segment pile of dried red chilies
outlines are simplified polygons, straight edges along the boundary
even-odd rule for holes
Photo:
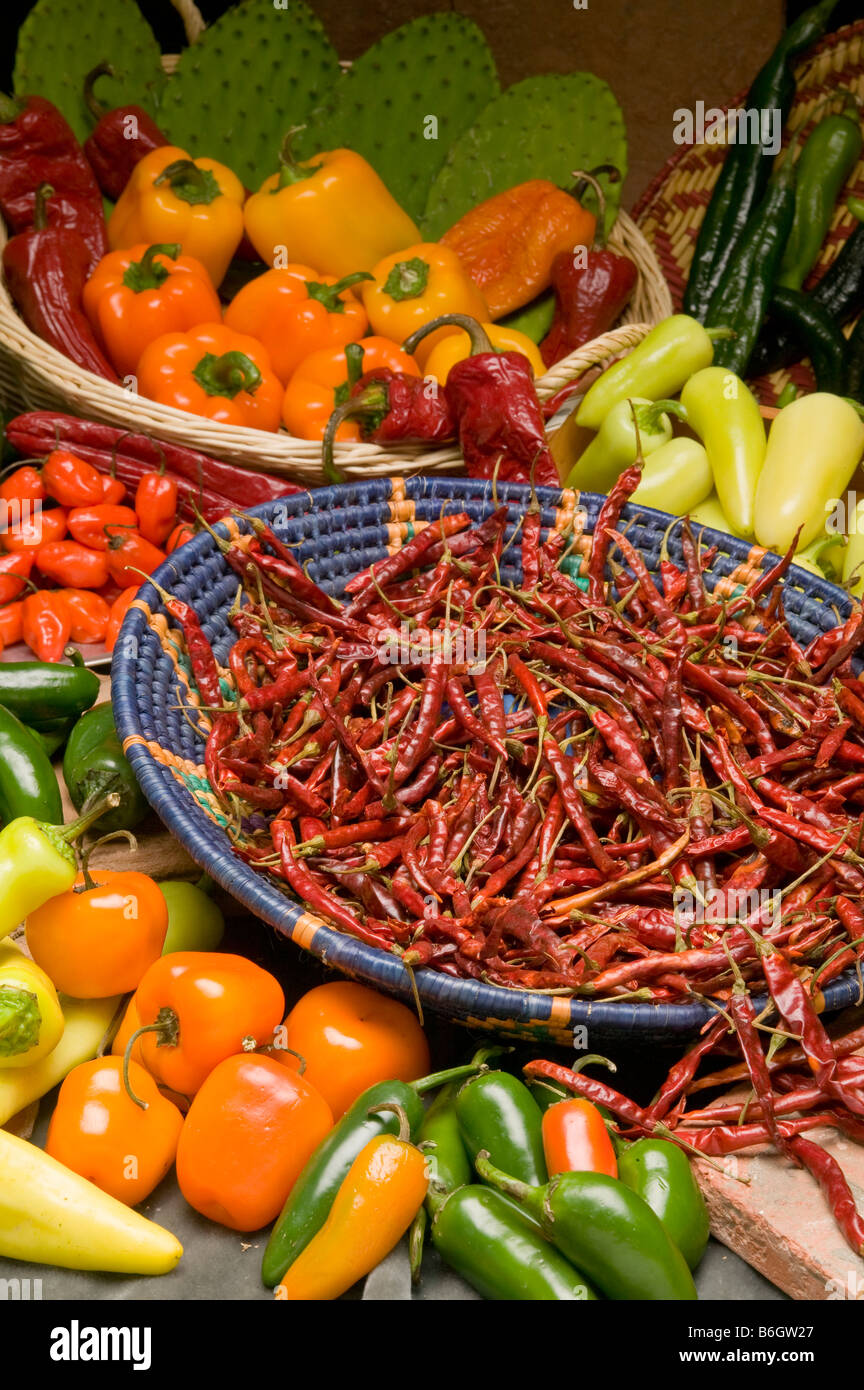
[[[711,561],[685,526],[681,566],[664,558],[656,581],[619,526],[621,510],[639,477],[635,467],[624,474],[599,514],[587,567],[587,591],[558,568],[565,541],[554,531],[543,540],[537,512],[529,509],[509,547],[521,547],[522,587],[504,583],[506,508],[474,527],[465,514],[444,514],[396,553],[349,581],[345,606],[325,595],[266,526],[219,544],[246,591],[232,613],[238,636],[228,663],[237,698],[225,702],[207,644],[196,643],[198,685],[215,718],[205,754],[210,782],[232,814],[236,852],[280,877],[312,910],[359,939],[445,973],[514,987],[606,998],[731,1000],[734,988],[760,982],[773,956],[792,964],[814,992],[858,959],[863,949],[861,811],[864,800],[864,705],[849,661],[864,639],[862,611],[802,651],[783,620],[781,594],[789,556],[724,604],[707,594],[702,575]]]

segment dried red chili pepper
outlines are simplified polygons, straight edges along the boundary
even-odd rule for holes
[[[84,153],[102,192],[113,201],[118,200],[138,162],[153,150],[168,145],[169,141],[146,111],[136,104],[111,109],[96,98],[93,88],[100,75],[115,75],[110,65],[102,62],[85,77],[84,101],[97,124],[84,144]]]

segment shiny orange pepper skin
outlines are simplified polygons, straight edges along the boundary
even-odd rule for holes
[[[147,540],[136,530],[118,530],[110,539],[107,554],[108,573],[111,579],[122,588],[139,589],[143,583],[142,574],[152,574],[166,559],[164,552]]]
[[[108,560],[105,552],[91,549],[74,540],[63,540],[46,543],[35,552],[35,566],[43,576],[62,586],[83,589],[99,589],[108,581]]]
[[[59,597],[69,614],[71,627],[70,634],[72,641],[85,645],[91,645],[104,641],[110,616],[110,608],[106,601],[100,594],[84,589],[67,587],[59,591]]]
[[[336,406],[347,396],[349,371],[344,347],[315,351],[298,366],[286,388],[282,410],[282,420],[287,430],[296,437],[312,440],[323,439],[327,424]],[[380,367],[418,377],[420,371],[414,359],[403,352],[397,343],[388,339],[372,336],[360,340],[359,345],[364,350],[360,375]],[[358,441],[361,437],[360,427],[352,421],[346,421],[337,429],[336,441]]]
[[[544,1152],[550,1179],[559,1173],[580,1171],[601,1173],[617,1178],[617,1162],[613,1145],[600,1111],[590,1102],[581,1098],[571,1098],[551,1105],[543,1114],[542,1133]]]
[[[47,497],[40,471],[32,465],[22,465],[6,477],[0,484],[0,501],[7,502],[20,501],[44,501]]]
[[[108,474],[102,474],[103,494],[102,503],[106,505],[118,505],[123,503],[126,497],[126,487],[119,479]]]
[[[6,554],[0,557],[0,605],[7,604],[20,597],[26,587],[26,582],[30,575],[33,563],[33,551]]]
[[[208,323],[184,333],[170,333],[156,339],[143,352],[137,369],[139,392],[148,399],[222,423],[271,431],[278,429],[283,388],[272,368],[268,352],[255,338],[235,332],[222,323]]]
[[[329,348],[339,348],[361,339],[368,329],[368,318],[362,303],[345,282],[320,274],[306,265],[293,264],[271,269],[245,285],[226,308],[224,318],[226,325],[237,332],[248,334],[260,341],[269,353],[274,371],[284,386],[302,361],[314,352]],[[332,287],[344,285],[335,295]],[[347,275],[346,280],[350,283],[356,277]]]
[[[137,1106],[124,1087],[122,1059],[110,1056],[79,1064],[64,1078],[46,1137],[45,1151],[64,1165],[131,1207],[144,1200],[167,1174],[174,1160],[183,1120],[178,1108],[160,1094],[153,1079],[136,1062],[130,1062],[130,1081],[137,1095],[146,1103],[146,1110]]]
[[[7,601],[0,606],[0,640],[3,644],[4,648],[16,644],[22,640],[23,621],[23,600],[13,601]]]
[[[134,601],[137,591],[136,587],[129,585],[120,594],[111,605],[105,636],[105,644],[108,651],[113,653],[126,613]]]
[[[368,1273],[393,1249],[410,1225],[426,1195],[428,1184],[425,1156],[404,1138],[383,1134],[372,1139],[355,1158],[335,1198],[329,1214],[323,1226],[290,1265],[274,1295],[278,1301],[334,1301]]]
[[[220,301],[205,266],[193,257],[182,254],[178,243],[164,245],[140,243],[132,247],[111,252],[100,261],[85,285],[82,294],[83,307],[97,338],[120,377],[134,375],[143,350],[156,338],[170,332],[182,332],[205,322],[217,322],[221,314]]]
[[[141,477],[138,483],[135,496],[135,509],[141,534],[152,544],[162,548],[176,523],[178,489],[176,479],[159,470],[152,470]]]
[[[4,550],[10,553],[19,553],[36,550],[44,544],[53,541],[62,540],[67,531],[67,510],[63,507],[54,507],[31,515],[20,524],[2,534],[2,542]]]
[[[386,257],[375,266],[372,281],[363,284],[360,291],[373,333],[402,342],[423,325],[446,313],[462,313],[482,321],[489,320],[490,314],[484,296],[471,279],[456,253],[448,247],[435,243],[419,243]],[[424,339],[418,350],[418,361],[423,365],[440,337],[437,332]]]
[[[69,512],[67,519],[68,531],[74,540],[94,550],[107,551],[112,537],[124,530],[137,529],[137,517],[133,508],[112,504],[101,503],[94,506],[72,508]]]
[[[502,192],[473,207],[441,237],[442,244],[457,254],[466,271],[485,296],[493,321],[525,305],[550,286],[553,260],[561,252],[592,245],[597,220],[577,199],[548,180],[534,179]]]
[[[71,618],[65,606],[52,591],[45,590],[29,595],[21,601],[21,636],[39,660],[54,663],[61,660],[71,635]]]
[[[189,1204],[210,1219],[237,1231],[256,1231],[276,1219],[306,1163],[334,1123],[328,1103],[303,1076],[290,1072],[268,1057],[243,1053],[225,1059],[212,1070],[195,1095],[184,1124],[177,1155],[177,1175],[180,1189]]]
[[[189,523],[185,522],[177,524],[170,533],[165,544],[165,548],[166,554],[171,554],[181,545],[194,538],[196,532],[194,527]]]
[[[28,917],[26,924],[27,943],[31,953],[61,991],[77,998],[101,998],[134,990],[147,970],[160,956],[169,922],[166,901],[154,880],[139,872],[93,869],[88,886],[82,873],[71,890],[52,898]]]
[[[376,1083],[391,1079],[409,1082],[430,1073],[429,1045],[415,1015],[406,1005],[361,984],[349,981],[336,981],[317,986],[305,993],[289,1012],[279,1033],[273,1056],[290,1067],[297,1064],[292,1052],[300,1053],[306,1063],[305,1078],[325,1097],[336,1119],[340,1118],[361,1093]]]
[[[137,988],[137,1006],[142,1025],[155,1024],[160,1017],[165,1021],[161,1032],[141,1035],[141,1054],[146,1067],[159,1083],[182,1095],[193,1096],[219,1062],[242,1051],[271,1041],[284,1013],[284,995],[275,977],[244,957],[222,952],[174,952],[153,962]]]
[[[94,505],[102,501],[104,491],[101,474],[87,461],[80,458],[68,449],[57,448],[49,454],[42,468],[42,482],[47,494],[63,507],[73,507]]]

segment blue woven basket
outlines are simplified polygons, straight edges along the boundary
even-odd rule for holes
[[[127,616],[114,656],[112,686],[117,726],[144,793],[164,822],[197,862],[232,895],[281,934],[342,971],[407,998],[411,992],[409,974],[396,958],[363,944],[314,918],[269,879],[235,857],[202,765],[203,738],[179,707],[197,700],[180,638],[152,586],[145,585]],[[349,576],[398,547],[413,535],[416,524],[436,521],[443,512],[464,510],[479,521],[495,509],[489,483],[425,476],[408,480],[388,478],[307,492],[255,509],[294,550],[318,584],[339,597]],[[667,1040],[697,1032],[711,1012],[699,1003],[594,1002],[502,988],[421,969],[415,977],[423,1004],[468,1025],[557,1042],[570,1042],[575,1027],[587,1026],[593,1043],[602,1038]],[[238,584],[209,535],[201,534],[171,557],[154,576],[163,587],[195,607],[220,662],[225,660],[235,635],[226,618]],[[844,592],[801,569],[792,570],[784,588],[786,612],[794,635],[803,645],[847,616],[851,605]],[[729,595],[778,558],[731,536],[708,530],[705,541],[719,547],[706,581],[715,593]],[[584,555],[602,498],[544,489],[539,492],[544,530],[573,528]],[[625,511],[629,535],[653,569],[671,518],[662,512],[632,506]],[[531,496],[525,486],[500,485],[496,494],[510,509],[509,539]],[[825,991],[827,1008],[842,1008],[858,996],[858,980],[854,974],[834,980]],[[504,578],[519,580],[519,544],[501,558]],[[674,530],[667,545],[672,559],[681,558]]]

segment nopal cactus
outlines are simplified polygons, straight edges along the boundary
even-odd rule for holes
[[[564,187],[572,186],[574,169],[590,170],[601,164],[615,165],[622,177],[616,184],[603,174],[599,177],[607,200],[607,227],[615,217],[627,164],[627,140],[622,112],[608,84],[589,73],[535,76],[515,84],[487,106],[471,128],[452,146],[430,192],[423,223],[426,236],[437,239],[476,203],[529,179],[546,178]]]
[[[176,72],[166,85],[159,112],[160,123],[171,140],[195,155],[205,155],[221,160],[253,189],[276,169],[283,136],[289,127],[300,125],[339,75],[338,59],[319,20],[301,0],[242,0],[205,30],[199,39],[182,53]]]
[[[348,145],[368,159],[401,205],[416,219],[423,212],[429,190],[453,141],[464,131],[499,90],[493,58],[480,29],[473,21],[454,13],[434,13],[407,23],[384,37],[357,60],[312,115],[298,143],[298,152],[308,157],[320,151]]]
[[[134,0],[38,0],[20,26],[14,71],[14,90],[19,95],[35,93],[47,98],[57,105],[81,140],[88,136],[94,124],[82,98],[85,76],[103,60],[112,66],[116,76],[100,78],[99,98],[112,106],[136,103],[155,115],[157,93],[163,79],[160,50],[152,32]]]

